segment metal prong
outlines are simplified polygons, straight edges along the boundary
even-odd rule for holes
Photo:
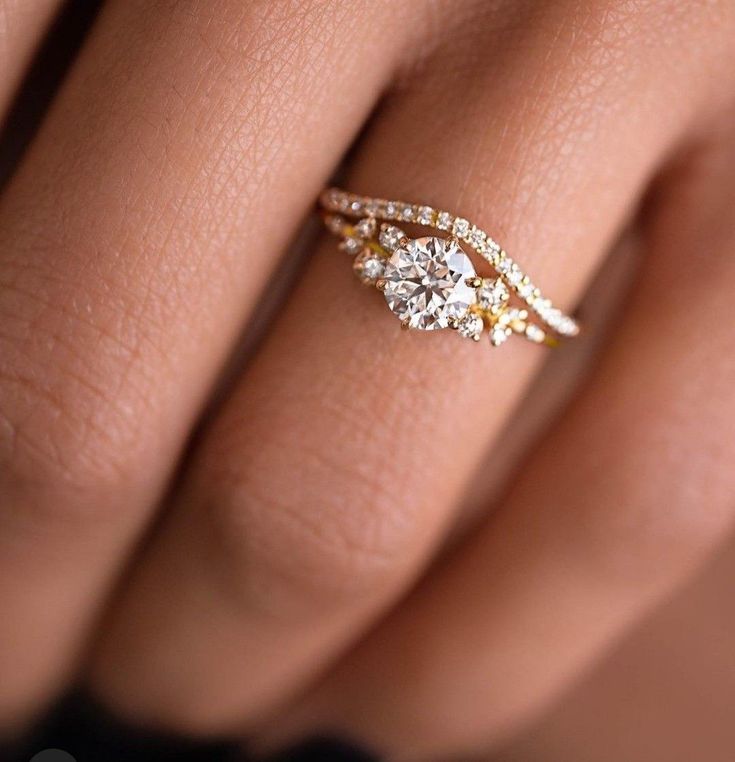
[[[475,276],[470,276],[465,279],[465,283],[472,288],[478,288],[482,285],[483,281],[481,277]]]
[[[401,322],[401,330],[405,331],[410,330],[410,325],[408,320],[406,319]]]
[[[380,291],[384,291],[387,285],[387,281],[381,278],[377,280],[375,284],[376,288]]]

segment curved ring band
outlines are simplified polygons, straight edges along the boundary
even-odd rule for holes
[[[532,321],[532,315],[558,336],[575,337],[580,329],[576,320],[565,314],[551,303],[520,268],[487,233],[464,218],[427,206],[356,195],[337,188],[329,188],[320,195],[320,203],[328,229],[343,239],[340,248],[355,256],[354,270],[363,282],[377,286],[384,294],[389,307],[399,316],[404,327],[426,330],[448,327],[458,329],[461,335],[479,341],[483,328],[488,327],[491,345],[497,346],[513,334],[520,334],[534,343],[558,344],[551,334]],[[497,274],[497,278],[482,278],[477,275],[471,262],[459,243],[465,243],[493,267]],[[449,237],[424,237],[412,239],[390,222],[418,225],[447,233]],[[512,291],[522,306],[514,306],[510,302]]]

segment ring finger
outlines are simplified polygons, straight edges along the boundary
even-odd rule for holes
[[[379,299],[357,292],[347,263],[325,242],[257,358],[209,431],[178,494],[170,519],[125,590],[93,662],[94,689],[128,717],[207,732],[262,714],[305,681],[346,645],[411,582],[439,540],[478,455],[499,430],[537,365],[540,349],[516,342],[497,351],[441,335],[401,335]],[[428,60],[385,105],[359,150],[349,176],[353,188],[461,211],[479,223],[495,223],[500,238],[563,304],[573,304],[658,163],[709,95],[707,67],[675,70],[666,50],[648,47],[649,60],[631,73],[628,63],[641,48],[640,34],[658,11],[614,19],[596,4],[581,23],[568,24],[571,9],[563,2],[534,12],[488,40],[487,17],[451,29],[450,17]],[[609,50],[627,65],[599,64],[599,35],[605,34]],[[670,100],[664,83],[675,75],[690,99]],[[483,64],[487,48],[496,51],[488,67]]]

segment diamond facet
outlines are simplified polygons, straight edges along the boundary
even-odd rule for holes
[[[397,248],[386,264],[383,277],[386,283],[384,293],[389,308],[412,329],[433,330],[449,327],[450,322],[461,319],[476,300],[476,290],[465,283],[466,278],[476,275],[472,263],[456,241],[434,237],[423,237],[411,240],[403,247]]]

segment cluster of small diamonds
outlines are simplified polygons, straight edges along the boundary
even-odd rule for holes
[[[542,343],[547,339],[545,331],[528,321],[528,311],[508,306],[510,293],[502,277],[480,279],[480,284],[476,287],[477,301],[476,306],[453,325],[460,336],[480,342],[485,325],[489,327],[489,339],[492,346],[500,346],[515,332],[535,343]],[[383,222],[378,233],[376,218],[366,217],[353,224],[339,214],[327,214],[325,218],[325,224],[331,232],[342,238],[339,248],[354,257],[353,270],[363,284],[376,286],[384,275],[386,258],[408,240],[404,230]],[[373,241],[377,234],[377,244]]]
[[[522,270],[516,262],[504,252],[500,245],[482,230],[465,219],[431,207],[356,195],[333,187],[323,193],[320,200],[326,210],[351,217],[367,217],[386,221],[415,223],[448,232],[470,246],[492,266],[507,285],[543,322],[558,334],[569,337],[576,336],[580,329],[576,320],[565,314],[544,297],[540,290]],[[524,328],[527,337],[533,341],[543,341],[546,336],[539,337],[540,328],[529,323],[530,333]],[[515,323],[526,322],[517,318]]]

